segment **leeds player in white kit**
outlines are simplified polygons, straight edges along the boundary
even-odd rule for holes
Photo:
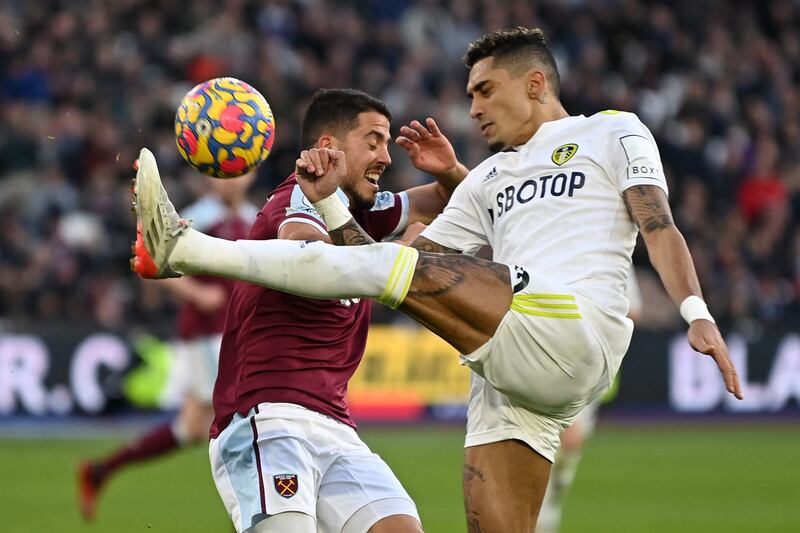
[[[632,328],[623,289],[638,225],[656,270],[687,321],[689,342],[699,351],[715,358],[729,392],[741,398],[741,389],[725,345],[703,301],[689,252],[671,217],[658,152],[651,135],[633,114],[608,112],[586,117],[570,117],[558,100],[558,72],[541,31],[520,28],[489,33],[471,45],[464,61],[470,69],[467,93],[472,99],[471,113],[491,148],[502,151],[475,167],[456,190],[446,209],[409,248],[395,243],[372,243],[334,193],[347,165],[342,151],[321,149],[303,150],[296,166],[298,183],[325,221],[334,244],[274,241],[221,241],[191,229],[173,210],[153,163],[140,166],[134,190],[137,217],[146,231],[146,253],[155,265],[153,277],[208,274],[230,277],[312,298],[372,297],[409,315],[453,345],[476,374],[470,405],[464,467],[464,497],[469,531],[530,532],[535,524],[561,430],[610,384],[629,343]],[[495,263],[465,255],[484,243],[493,246]],[[414,142],[416,133],[404,127],[400,132]]]

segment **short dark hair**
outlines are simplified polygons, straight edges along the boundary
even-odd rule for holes
[[[518,76],[529,70],[534,60],[544,67],[552,89],[557,97],[560,87],[560,79],[555,60],[542,30],[538,28],[530,28],[519,26],[512,29],[503,29],[492,32],[471,43],[464,57],[464,63],[470,69],[480,60],[490,57],[494,57],[494,64],[507,69],[514,76]]]
[[[303,119],[301,135],[301,144],[303,149],[312,148],[321,135],[327,131],[340,138],[357,126],[359,115],[364,112],[374,111],[383,115],[391,121],[392,117],[384,102],[361,91],[353,89],[320,89],[313,96]]]

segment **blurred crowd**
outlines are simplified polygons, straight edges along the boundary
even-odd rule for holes
[[[394,115],[393,134],[403,122],[435,116],[465,164],[473,165],[489,154],[469,115],[465,87],[467,72],[461,61],[468,43],[488,31],[517,25],[540,26],[548,33],[562,75],[562,101],[572,115],[614,109],[636,112],[655,134],[670,182],[673,211],[692,251],[707,299],[716,316],[742,327],[800,318],[800,32],[800,4],[789,0],[768,2],[604,0],[416,0],[228,0],[113,0],[5,0],[0,9],[0,317],[8,321],[90,320],[111,328],[170,315],[172,303],[128,271],[129,245],[134,234],[128,189],[137,150],[146,144],[157,154],[167,186],[179,208],[205,192],[206,182],[177,157],[172,124],[178,101],[196,83],[216,76],[233,75],[257,87],[272,105],[278,127],[273,153],[260,170],[251,198],[260,207],[270,189],[291,172],[298,149],[300,119],[311,94],[319,87],[356,87],[384,99]],[[643,248],[635,254],[649,324],[678,324],[677,315],[656,282]],[[400,149],[393,151],[394,167],[381,185],[396,191],[430,179],[415,172]]]

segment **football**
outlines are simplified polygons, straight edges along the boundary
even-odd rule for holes
[[[176,113],[175,122],[176,143],[181,156],[193,167],[205,175],[223,179],[240,176],[253,170],[268,157],[274,140],[275,124],[271,109],[265,98],[249,84],[234,78],[225,77],[210,80],[197,85],[183,97]]]

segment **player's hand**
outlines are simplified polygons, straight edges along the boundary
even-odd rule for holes
[[[691,322],[688,332],[688,339],[691,346],[694,350],[712,357],[722,374],[726,389],[738,399],[743,399],[742,391],[737,372],[730,359],[727,347],[716,325],[710,321],[703,319],[699,319]]]
[[[426,121],[427,127],[415,119],[409,125],[400,127],[400,135],[396,139],[396,143],[407,151],[414,166],[421,171],[436,175],[444,175],[456,170],[458,162],[455,152],[451,144],[441,131],[433,118],[428,117]]]
[[[341,181],[345,177],[347,170],[344,151],[322,148],[314,148],[309,150],[303,150],[296,162],[295,172],[298,183],[307,199],[313,203],[334,194]]]
[[[409,225],[401,237],[394,242],[407,246],[410,246],[411,244],[427,226],[421,222],[414,222],[413,224]]]

